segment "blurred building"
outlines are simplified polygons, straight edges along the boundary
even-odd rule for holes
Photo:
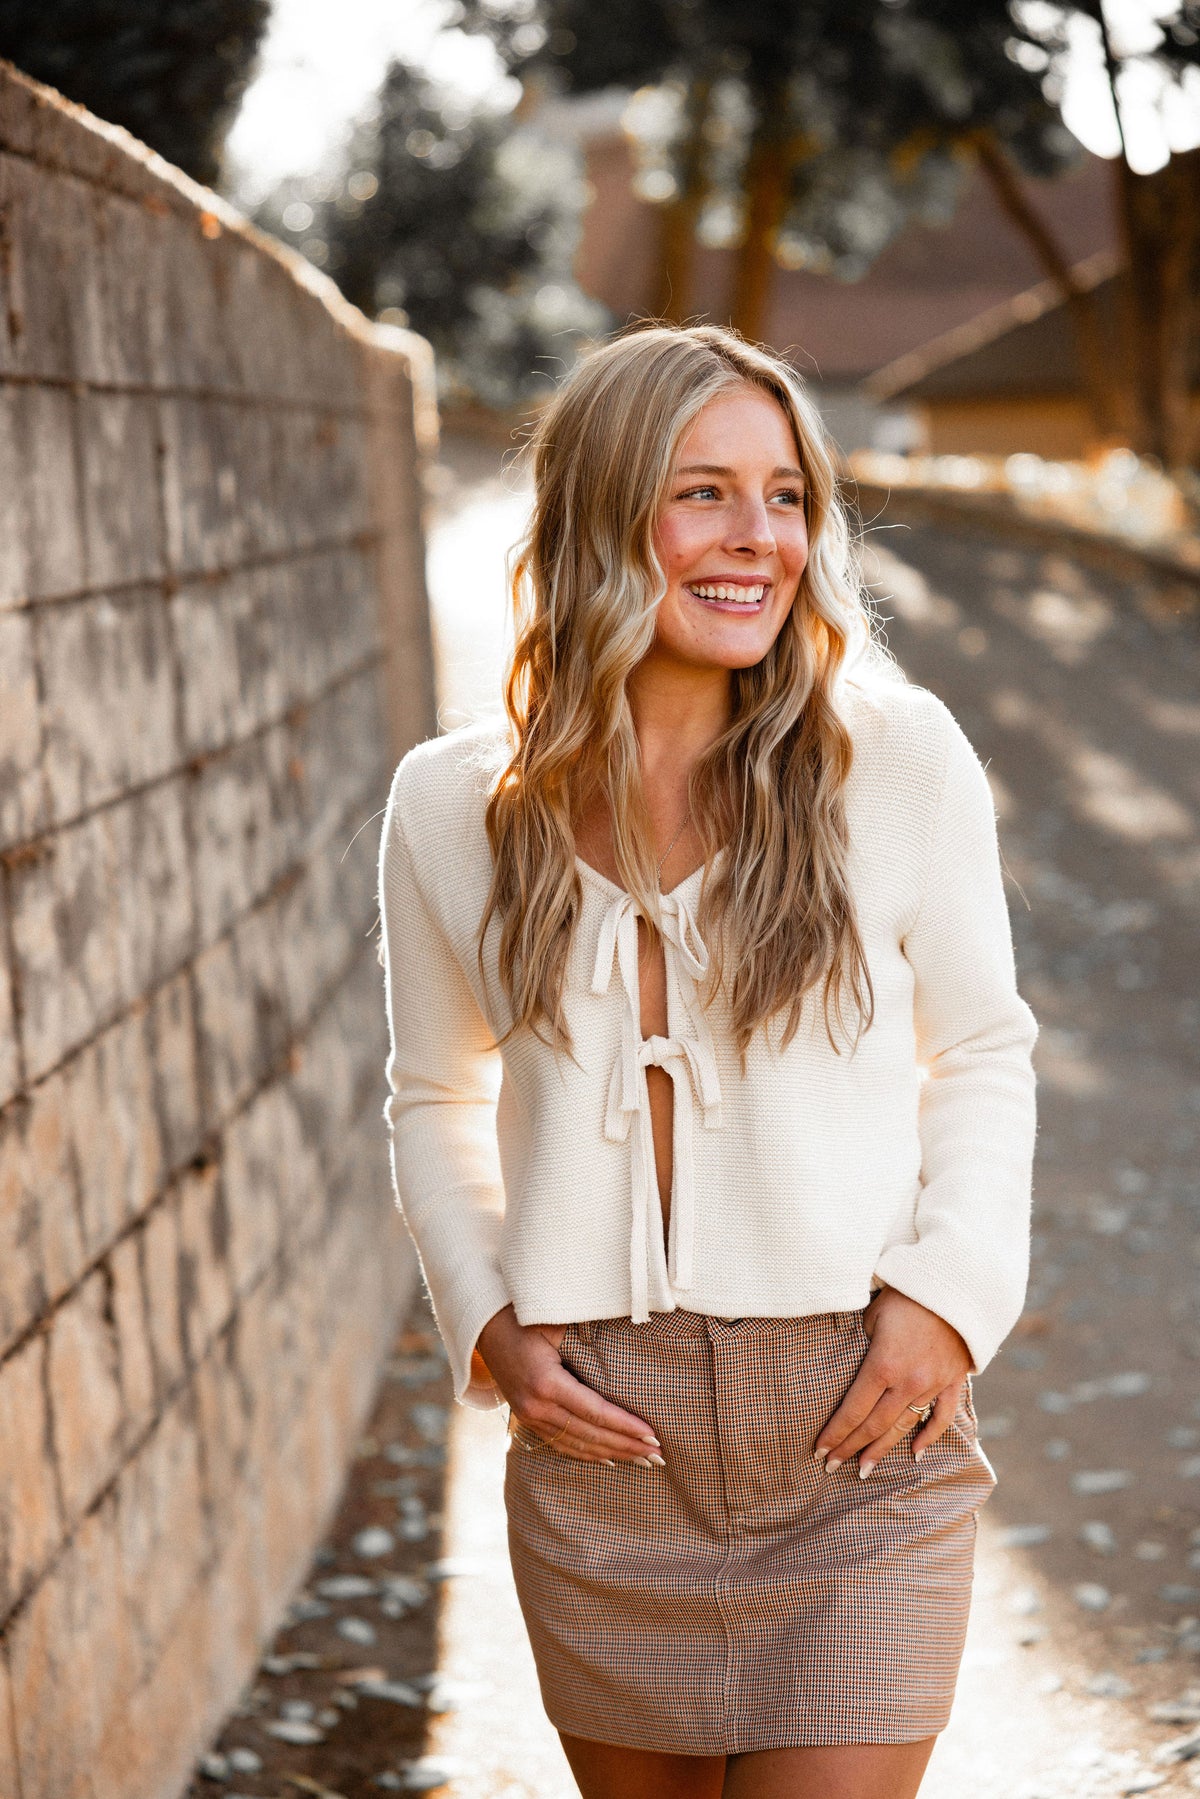
[[[1002,210],[984,177],[971,173],[954,217],[947,225],[910,224],[861,279],[852,283],[806,270],[778,269],[767,336],[773,344],[793,350],[797,366],[812,380],[826,417],[845,450],[863,446],[906,449],[913,437],[912,415],[898,393],[885,397],[865,385],[877,372],[1016,301],[1039,283],[1043,272],[1025,238]],[[621,123],[627,97],[616,93],[547,106],[540,121],[556,135],[572,136],[582,152],[591,193],[574,268],[582,289],[605,303],[621,321],[654,309],[657,297],[662,209],[637,197],[635,151]],[[1077,170],[1054,179],[1026,179],[1027,192],[1071,265],[1116,250],[1107,163],[1089,154]],[[690,307],[719,321],[726,313],[733,276],[734,252],[696,245]]]
[[[1048,459],[1077,459],[1085,456],[1096,438],[1082,393],[1075,338],[1066,303],[1056,285],[1045,281],[876,372],[865,387],[878,403],[914,409],[919,433],[917,448],[929,454],[987,454],[1005,456],[1025,450]],[[1102,327],[1115,337],[1117,286],[1112,253],[1102,252],[1077,271],[1095,295]],[[1200,423],[1200,349],[1198,345],[1191,379],[1193,412]]]

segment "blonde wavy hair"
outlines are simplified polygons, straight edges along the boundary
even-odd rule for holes
[[[721,327],[654,325],[625,332],[583,358],[536,421],[529,443],[536,491],[530,527],[511,564],[516,637],[503,688],[511,754],[491,788],[484,818],[495,866],[479,932],[479,954],[493,912],[502,920],[497,965],[514,1021],[500,1043],[522,1026],[550,1026],[555,1050],[573,1047],[560,999],[572,935],[583,902],[573,824],[596,791],[608,796],[615,863],[655,942],[661,934],[656,854],[626,682],[654,642],[656,612],[668,585],[651,541],[682,437],[708,402],[747,383],[775,398],[791,424],[804,473],[809,555],[797,597],[775,643],[758,665],[730,671],[732,717],[690,772],[687,796],[706,857],[696,923],[712,954],[701,1003],[725,988],[743,1074],[754,1028],[788,1008],[782,1049],[799,1028],[803,996],[824,978],[824,1027],[836,1054],[831,1009],[843,1033],[846,994],[858,1012],[852,1051],[874,1016],[874,995],[846,878],[847,833],[843,799],[853,748],[833,695],[840,672],[862,659],[902,680],[874,628],[824,426],[799,377],[785,360]]]

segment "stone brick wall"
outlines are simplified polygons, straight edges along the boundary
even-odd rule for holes
[[[0,65],[0,1799],[169,1799],[250,1670],[330,1511],[393,1324],[412,1287],[412,1258],[390,1198],[382,1120],[384,1031],[373,900],[378,818],[396,757],[435,726],[419,513],[419,447],[432,413],[425,346],[403,333],[372,328],[318,276],[255,235],[236,214],[135,144]]]

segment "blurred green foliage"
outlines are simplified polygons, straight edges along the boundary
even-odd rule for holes
[[[0,0],[0,56],[106,120],[120,125],[196,179],[212,186],[219,176],[221,146],[251,76],[270,12],[270,0]]]
[[[293,244],[334,278],[348,298],[369,314],[409,324],[435,346],[442,397],[503,407],[548,387],[583,339],[606,328],[609,315],[579,292],[569,271],[584,194],[574,158],[495,108],[469,103],[398,60],[387,71],[373,112],[354,129],[336,176],[283,183],[256,211],[257,222]]]

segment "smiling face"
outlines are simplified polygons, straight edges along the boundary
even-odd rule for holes
[[[745,384],[707,403],[680,442],[667,494],[654,529],[654,545],[668,582],[657,616],[657,635],[652,655],[697,667],[734,669],[756,665],[767,654],[794,603],[809,552],[799,451],[787,414],[771,395]]]

